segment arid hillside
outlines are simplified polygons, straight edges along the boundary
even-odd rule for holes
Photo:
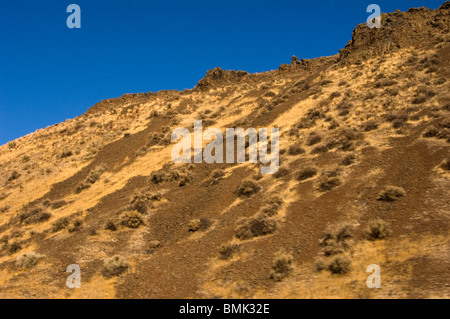
[[[98,103],[81,116],[38,131],[0,147],[0,298],[411,298],[450,298],[450,81],[450,4],[448,0],[437,10],[422,8],[383,14],[381,29],[370,29],[364,24],[356,27],[351,41],[335,56],[306,60],[293,57],[290,65],[282,64],[278,70],[255,74],[240,71],[210,70],[193,90],[132,94]],[[275,175],[260,175],[260,164],[174,164],[171,158],[172,148],[171,133],[178,127],[193,129],[194,120],[202,119],[204,128],[280,128],[280,168]],[[368,265],[381,266],[382,289],[369,289],[366,284]],[[66,285],[68,265],[79,265],[81,272],[81,289],[69,289]]]

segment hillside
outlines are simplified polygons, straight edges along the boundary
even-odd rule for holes
[[[98,103],[81,116],[35,132],[0,147],[0,298],[422,298],[450,298],[449,230],[450,204],[450,0],[437,9],[417,8],[382,15],[382,29],[370,29],[364,24],[356,27],[348,44],[337,55],[309,60],[293,57],[290,65],[282,64],[278,70],[255,74],[218,68],[209,71],[193,90],[130,94]],[[203,119],[203,127],[228,128],[280,128],[280,168],[275,175],[260,175],[260,164],[173,164],[171,132],[178,127],[193,128],[194,120]],[[382,273],[382,289],[367,289],[367,268],[370,264],[380,265]],[[66,288],[67,266],[77,264],[81,269],[81,289]]]

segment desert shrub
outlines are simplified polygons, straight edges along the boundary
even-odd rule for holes
[[[361,125],[361,128],[366,132],[372,131],[378,129],[378,125],[375,121],[371,120],[366,122]]]
[[[339,110],[338,116],[345,116],[349,114],[350,112],[350,110],[348,109],[344,109],[340,111]]]
[[[333,130],[339,127],[339,123],[335,120],[333,119],[330,123],[329,127],[328,125],[328,130]]]
[[[291,273],[292,273],[294,268],[293,265],[293,256],[290,254],[279,252],[275,257],[272,264],[271,278],[276,281],[281,281],[285,278]]]
[[[419,96],[419,97],[412,98],[414,99],[410,102],[413,104],[422,104],[426,102],[427,100],[427,98],[423,96]]]
[[[0,213],[5,213],[9,211],[10,207],[11,206],[2,206],[4,207],[0,207]]]
[[[392,86],[398,84],[397,81],[390,79],[382,79],[378,81],[374,84],[375,88],[379,88]]]
[[[121,213],[120,218],[120,223],[125,226],[129,228],[135,229],[142,225],[143,221],[139,212],[135,211],[126,211]]]
[[[416,92],[416,97],[413,98],[412,103],[415,104],[421,104],[425,102],[436,95],[436,93],[430,89],[426,87],[419,87]]]
[[[441,128],[436,136],[436,138],[441,139],[445,139],[449,137],[450,137],[450,130],[446,128],[442,129]]]
[[[394,120],[392,124],[394,126],[392,127],[397,129],[403,127],[405,123],[406,122],[399,119],[395,119],[397,120]]]
[[[149,206],[148,202],[156,200],[159,200],[161,195],[159,194],[144,193],[136,190],[130,198],[130,201],[128,206],[129,210],[133,210],[137,211],[142,214],[146,214],[148,212]]]
[[[324,255],[328,257],[341,254],[345,252],[346,248],[343,244],[335,240],[328,240],[326,244],[326,245],[323,246],[322,251]]]
[[[160,115],[158,111],[156,110],[152,110],[150,113],[149,117],[147,118],[149,119],[157,117]]]
[[[82,183],[81,183],[76,187],[75,192],[76,193],[78,194],[81,193],[83,190],[88,189],[92,186],[90,184]]]
[[[10,244],[9,243],[8,249],[8,253],[11,255],[16,253],[22,249],[22,246],[20,242],[16,241]]]
[[[333,258],[333,259],[328,265],[328,269],[331,273],[336,274],[345,274],[349,272],[350,270],[351,261],[348,257],[339,255]]]
[[[117,230],[117,227],[113,220],[108,220],[106,223],[105,228],[106,230],[115,231]]]
[[[267,217],[271,217],[277,214],[279,209],[281,205],[274,204],[270,204],[268,205],[262,209],[261,214],[261,216]]]
[[[355,229],[353,225],[348,223],[341,223],[343,224],[339,224],[329,227],[324,233],[324,242],[329,239],[335,239],[333,240],[343,241],[348,240],[353,238],[355,233]]]
[[[165,174],[163,172],[159,171],[157,172],[153,172],[150,176],[150,182],[155,185],[158,184],[162,183],[165,179]]]
[[[320,146],[316,146],[311,152],[311,154],[315,155],[318,154],[322,154],[328,152],[329,149],[328,148],[326,145],[318,145]]]
[[[70,221],[68,218],[64,217],[65,218],[61,218],[55,221],[52,225],[51,231],[53,232],[57,232],[63,230],[69,226]]]
[[[310,136],[307,142],[307,145],[310,146],[314,145],[321,142],[322,141],[322,137],[321,136],[317,134],[314,134]]]
[[[16,142],[12,141],[12,142],[7,143],[7,145],[9,149],[13,149],[17,147],[17,146]]]
[[[260,216],[263,217],[271,217],[277,214],[279,210],[283,203],[283,202],[280,198],[275,196],[276,197],[271,198],[262,210]]]
[[[348,99],[344,99],[337,105],[336,106],[336,110],[348,110],[352,108],[353,106],[353,105]]]
[[[392,96],[398,96],[399,94],[399,89],[395,87],[391,88],[389,88],[385,90],[385,92]]]
[[[254,194],[258,192],[261,188],[257,183],[256,181],[249,179],[244,179],[239,185],[236,192],[238,196],[250,197]]]
[[[170,132],[170,127],[168,126],[163,126],[162,129],[162,133],[166,133]]]
[[[70,224],[67,229],[68,229],[69,233],[72,233],[79,230],[83,224],[83,221],[80,219],[78,218],[71,222]]]
[[[201,229],[202,231],[206,231],[213,225],[213,221],[210,219],[206,217],[201,217],[203,218],[200,218],[201,225]]]
[[[342,94],[340,92],[336,91],[334,92],[332,92],[329,97],[330,99],[334,99],[340,97]]]
[[[296,179],[299,181],[303,181],[313,177],[317,175],[317,169],[312,167],[310,167],[302,170],[296,175]]]
[[[219,259],[223,260],[227,260],[231,258],[236,254],[239,253],[240,249],[241,246],[237,244],[222,244],[219,251]]]
[[[260,216],[249,218],[242,221],[240,225],[236,229],[235,236],[239,239],[243,240],[250,239],[255,237],[259,237],[275,233],[278,228],[277,222],[272,219]]]
[[[225,176],[225,172],[223,170],[219,169],[216,169],[218,170],[214,170],[211,174],[211,177],[215,179],[218,179],[224,176]]]
[[[188,227],[190,232],[194,232],[199,231],[201,227],[201,223],[200,219],[189,220]]]
[[[319,185],[319,190],[323,192],[327,192],[332,190],[338,186],[342,185],[340,179],[336,177],[331,177],[333,178],[328,178],[322,181]]]
[[[209,218],[203,217],[204,218],[190,220],[188,224],[189,232],[206,231],[212,226],[212,222]]]
[[[57,209],[62,207],[68,204],[67,203],[65,200],[59,200],[61,201],[56,201],[50,204],[50,207],[53,209]]]
[[[349,166],[353,164],[354,163],[356,158],[355,155],[351,154],[347,155],[342,161],[341,164],[345,166]]]
[[[275,92],[271,91],[267,91],[264,95],[264,97],[271,97],[273,98],[277,96]]]
[[[405,112],[400,112],[396,113],[389,113],[385,115],[385,118],[387,122],[398,123],[400,123],[396,125],[402,124],[408,121],[408,114]],[[395,124],[394,125],[395,127]]]
[[[128,261],[122,257],[118,256],[114,256],[114,257],[104,259],[103,264],[102,275],[109,278],[111,277],[118,276],[122,274],[127,271],[130,267],[130,265]]]
[[[178,183],[178,186],[182,187],[193,181],[192,177],[189,172],[181,170],[175,170],[169,173],[168,180],[170,182],[174,182]]]
[[[365,101],[366,100],[374,99],[376,96],[377,95],[373,92],[368,92],[364,97]]]
[[[329,84],[333,83],[333,81],[328,79],[324,79],[326,80],[323,80],[320,82],[319,83],[320,86],[327,86]]]
[[[326,148],[329,149],[329,150],[334,148],[338,146],[340,142],[338,139],[332,137],[332,138],[329,139],[325,145]]]
[[[447,80],[443,77],[441,78],[440,78],[434,81],[434,85],[441,85],[447,82]]]
[[[183,187],[192,182],[193,181],[192,177],[189,173],[185,172],[181,174],[178,180],[178,185],[179,187]]]
[[[272,176],[277,179],[278,179],[288,175],[290,172],[290,170],[288,168],[282,167],[280,168],[279,168],[277,172]]]
[[[10,195],[4,192],[0,192],[0,200],[2,200],[8,197]]]
[[[301,146],[297,145],[291,145],[288,150],[288,155],[293,156],[299,155],[305,153],[305,151]]]
[[[299,129],[306,129],[310,128],[314,125],[316,121],[313,119],[303,118],[296,124],[296,128]],[[296,135],[295,133],[294,135]]]
[[[21,176],[20,173],[19,173],[15,170],[13,170],[8,178],[8,181],[12,181],[17,179]]]
[[[432,138],[437,137],[440,131],[438,128],[434,127],[430,127],[423,133],[423,137],[428,138]]]
[[[85,180],[85,183],[92,184],[96,183],[100,177],[100,175],[104,172],[103,169],[93,169],[95,170],[91,170]]]
[[[321,241],[322,250],[325,256],[331,256],[341,254],[350,247],[349,241],[354,237],[355,230],[353,225],[347,223],[343,223],[327,228]]]
[[[355,72],[352,77],[352,79],[355,79],[362,76],[364,74],[360,71],[356,72]]]
[[[25,224],[25,225],[41,223],[46,221],[50,219],[51,215],[51,214],[45,211],[44,208],[38,207],[36,208],[31,208],[22,213],[18,216],[19,218],[19,222]]]
[[[73,152],[69,150],[64,150],[66,151],[62,151],[59,156],[60,158],[64,158],[71,157],[73,154]]]
[[[33,252],[29,252],[31,253],[24,253],[17,257],[16,262],[16,266],[23,269],[31,268],[37,265],[39,261],[42,257],[41,255]]]
[[[158,145],[165,136],[164,133],[155,133],[155,132],[150,134],[147,140],[146,147],[150,147],[156,145]]]
[[[392,232],[389,226],[384,220],[380,219],[376,219],[369,222],[368,227],[366,231],[366,235],[367,239],[372,240],[381,240],[386,238],[390,236]]]
[[[394,186],[386,186],[385,189],[380,192],[377,199],[383,201],[395,201],[405,196],[406,194],[405,190],[403,188]]]
[[[148,244],[148,247],[151,249],[156,249],[161,247],[161,242],[156,240],[152,241],[151,240]]]
[[[84,181],[78,185],[75,191],[77,194],[84,190],[89,188],[98,181],[103,173],[107,170],[106,166],[101,165],[90,171]]]
[[[446,159],[440,164],[440,168],[442,168],[444,170],[450,170],[450,159]]]

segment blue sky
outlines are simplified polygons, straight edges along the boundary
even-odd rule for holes
[[[366,7],[373,2],[379,4],[384,13],[412,7],[425,6],[435,9],[445,0],[369,0],[322,0],[318,1],[258,0],[166,0],[162,1],[144,0],[28,0],[6,0],[0,2],[0,145],[41,128],[81,115],[91,106],[103,99],[117,97],[125,93],[153,92],[165,89],[193,88],[209,69],[219,66],[225,69],[242,69],[253,73],[277,69],[281,63],[289,63],[292,55],[304,58],[333,55],[350,40],[353,27],[367,20]],[[81,7],[81,29],[69,29],[66,25],[68,5],[73,3]]]

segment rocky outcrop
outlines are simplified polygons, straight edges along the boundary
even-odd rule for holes
[[[449,35],[450,25],[450,1],[446,1],[440,8],[433,10],[424,7],[420,8],[413,8],[405,12],[398,10],[392,13],[383,13],[381,17],[381,28],[376,28],[370,29],[365,23],[358,26],[354,29],[352,36],[352,40],[348,42],[344,49],[340,50],[339,62],[351,62],[362,61],[407,47],[419,47],[444,41],[444,36]]]
[[[218,66],[212,70],[208,70],[205,77],[199,81],[195,89],[203,91],[219,86],[233,83],[237,83],[250,74],[244,71],[224,70]]]

